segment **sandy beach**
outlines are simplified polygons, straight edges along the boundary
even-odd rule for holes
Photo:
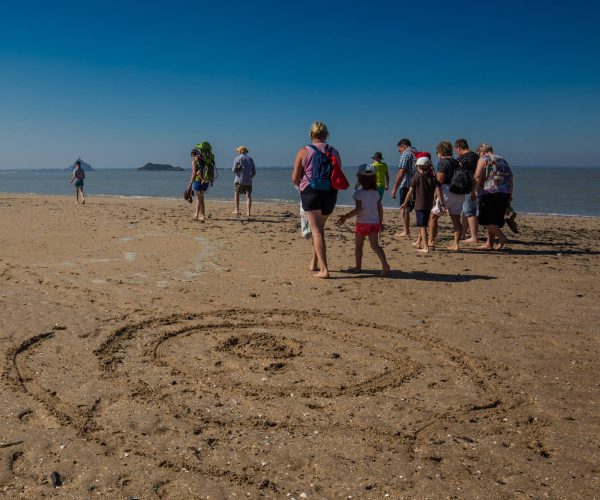
[[[520,232],[505,251],[489,253],[466,247],[460,254],[442,250],[451,237],[448,217],[441,224],[439,249],[429,256],[418,256],[409,243],[390,237],[399,228],[397,211],[386,211],[383,245],[393,271],[388,279],[375,276],[380,264],[367,246],[362,274],[342,272],[354,264],[353,227],[329,225],[328,248],[332,280],[316,280],[308,272],[310,244],[300,236],[298,206],[256,204],[252,221],[230,215],[232,204],[207,200],[208,220],[204,225],[192,219],[192,206],[181,200],[89,198],[84,206],[75,205],[72,198],[2,194],[0,198],[0,347],[3,356],[0,415],[0,496],[31,498],[58,495],[74,498],[371,498],[594,498],[600,490],[600,361],[598,287],[600,219],[519,216]],[[49,476],[58,471],[63,486],[54,489]]]

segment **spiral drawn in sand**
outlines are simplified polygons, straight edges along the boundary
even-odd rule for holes
[[[127,451],[140,466],[156,470],[155,493],[177,495],[180,491],[180,474],[194,472],[204,485],[226,485],[225,491],[253,488],[280,493],[305,483],[305,478],[328,485],[323,495],[335,494],[337,484],[358,488],[377,469],[379,477],[389,477],[389,484],[378,484],[373,493],[412,487],[419,469],[443,472],[446,463],[463,455],[470,446],[485,446],[502,439],[525,448],[539,433],[527,424],[528,410],[525,400],[492,369],[420,331],[348,320],[342,317],[289,310],[255,311],[230,309],[203,314],[177,314],[123,325],[113,330],[89,356],[90,371],[85,376],[95,378],[96,398],[86,394],[87,406],[73,405],[76,395],[49,392],[36,378],[37,355],[52,356],[56,335],[51,332],[33,337],[8,352],[5,378],[36,401],[63,425],[73,427],[80,436],[104,446],[107,454],[118,455]],[[500,452],[487,458],[489,467],[509,464]],[[434,397],[422,397],[419,388],[425,380]],[[508,429],[501,428],[503,420],[519,424]],[[338,463],[334,473],[328,465]],[[400,482],[397,471],[404,471]]]

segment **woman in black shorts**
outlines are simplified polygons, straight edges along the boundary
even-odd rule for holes
[[[313,258],[311,262],[317,261],[320,269],[313,276],[321,278],[328,278],[329,274],[326,255],[326,249],[324,229],[327,220],[333,211],[337,201],[337,190],[331,189],[316,189],[311,186],[313,157],[329,150],[333,156],[334,154],[341,167],[341,161],[337,151],[326,143],[328,136],[328,130],[325,124],[320,122],[314,122],[310,131],[311,143],[299,150],[296,156],[292,177],[292,181],[299,189],[301,195],[302,205],[312,232],[313,250]],[[317,271],[312,265],[310,271]]]
[[[512,197],[513,185],[513,174],[511,168],[504,158],[494,153],[491,145],[483,143],[479,145],[478,152],[480,156],[474,176],[472,199],[476,199],[477,193],[479,187],[478,224],[486,226],[488,235],[486,243],[479,248],[487,250],[502,250],[508,241],[502,230],[506,210]],[[493,246],[496,239],[498,240],[498,246]]]

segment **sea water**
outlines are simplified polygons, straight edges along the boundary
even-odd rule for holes
[[[517,212],[524,213],[593,216],[600,216],[600,168],[566,167],[562,168],[522,167],[513,167],[514,177],[513,207]],[[85,189],[86,196],[110,196],[180,198],[188,184],[191,172],[164,172],[140,171],[133,169],[98,169],[86,172]],[[70,183],[71,173],[56,169],[33,170],[16,169],[12,170],[0,170],[0,193],[28,193],[34,195],[74,195],[74,186]],[[291,181],[291,167],[258,167],[253,184],[253,200],[260,202],[299,202],[299,196]],[[219,176],[207,194],[207,199],[233,200],[233,174],[228,170],[219,170]],[[353,206],[352,187],[348,191],[340,192],[337,204]],[[384,208],[397,208],[398,203],[386,191],[383,201]],[[348,178],[353,182],[355,168],[345,168]],[[398,169],[391,167],[391,182]]]

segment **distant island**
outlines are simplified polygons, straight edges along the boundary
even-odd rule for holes
[[[82,167],[84,171],[94,171],[95,169],[89,164],[84,161],[79,157],[78,159],[81,163],[81,167]],[[64,171],[72,171],[75,167],[75,162],[73,162],[73,164],[65,168]]]
[[[170,164],[161,164],[147,163],[143,166],[138,168],[137,170],[146,171],[184,171],[183,167],[168,165]]]

